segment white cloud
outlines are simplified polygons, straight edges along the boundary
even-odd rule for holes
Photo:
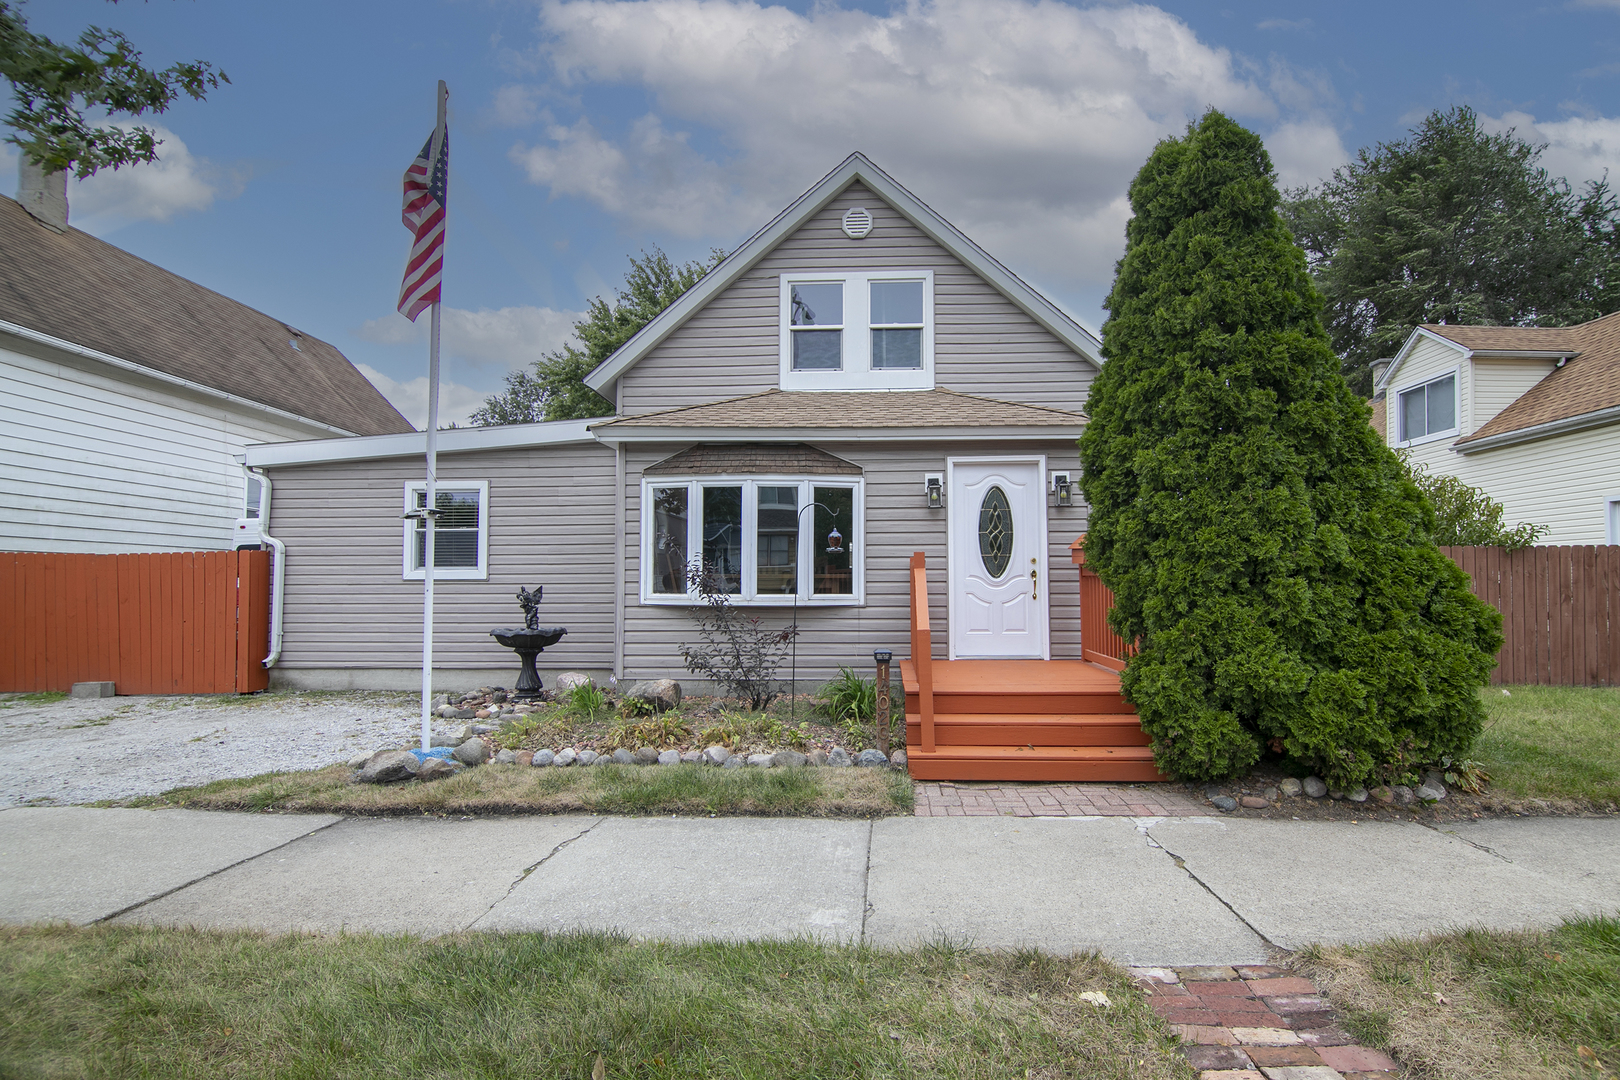
[[[583,313],[528,306],[517,306],[491,310],[441,309],[441,346],[445,356],[479,367],[492,365],[507,369],[524,367],[543,354],[555,350],[573,336],[573,326]],[[430,319],[421,315],[414,323],[395,313],[365,322],[355,333],[364,340],[393,345],[426,342]]]
[[[999,256],[1021,267],[1062,262],[1065,282],[1107,280],[1123,243],[1122,194],[1152,148],[1212,106],[1264,126],[1293,121],[1287,160],[1308,171],[1310,160],[1332,158],[1336,136],[1323,124],[1309,130],[1254,66],[1201,41],[1183,21],[1154,7],[1124,4],[1077,8],[1051,0],[915,0],[879,15],[822,4],[803,14],[742,0],[578,0],[541,5],[542,52],[564,92],[591,86],[638,86],[652,94],[655,109],[621,133],[604,131],[588,117],[549,125],[544,140],[511,151],[533,181],[556,194],[588,198],[629,225],[687,236],[744,236],[852,150],[862,150]],[[718,136],[719,151],[699,135]]]
[[[428,378],[421,375],[402,383],[361,362],[355,366],[397,410],[420,431],[426,428],[428,409]],[[471,414],[483,405],[489,394],[440,378],[439,425],[441,429],[453,423],[467,427]]]
[[[1620,118],[1594,117],[1575,117],[1558,121],[1538,121],[1530,113],[1509,112],[1498,118],[1481,115],[1481,125],[1492,132],[1513,128],[1520,137],[1537,144],[1546,143],[1547,147],[1540,159],[1540,164],[1552,175],[1564,177],[1578,188],[1587,181],[1601,178],[1606,169],[1615,181],[1620,182]]]
[[[1349,156],[1336,129],[1324,121],[1308,120],[1286,123],[1273,130],[1266,138],[1266,145],[1277,173],[1279,186],[1285,189],[1316,184],[1330,176],[1334,169],[1348,161]]]
[[[492,98],[491,113],[496,123],[507,127],[523,127],[534,123],[540,116],[538,105],[539,93],[534,87],[517,84],[509,84],[499,88]]]
[[[229,198],[241,193],[246,177],[221,170],[206,159],[194,156],[181,138],[162,126],[150,125],[160,140],[157,162],[101,170],[90,178],[69,182],[70,221],[89,232],[106,231],[135,220],[166,221],[177,214],[207,210],[218,197]],[[121,123],[117,126],[131,127],[132,123]]]

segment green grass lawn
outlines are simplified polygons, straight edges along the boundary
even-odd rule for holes
[[[370,814],[473,813],[581,813],[857,817],[868,818],[913,812],[913,787],[906,773],[884,768],[819,767],[726,769],[688,764],[673,766],[599,765],[565,768],[491,764],[469,769],[443,780],[379,785],[352,783],[353,771],[341,765],[316,770],[219,781],[109,805],[225,810],[323,812]]]
[[[1550,931],[1507,932],[1466,930],[1421,940],[1398,939],[1372,945],[1310,949],[1301,958],[1306,971],[1346,1010],[1353,1033],[1368,1043],[1395,1052],[1413,1076],[1443,1080],[1531,1080],[1538,1077],[1577,1077],[1607,1080],[1620,1074],[1620,919],[1575,918]]]
[[[637,943],[610,935],[460,935],[428,940],[373,936],[312,937],[154,929],[0,928],[0,1075],[7,1077],[166,1077],[338,1080],[351,1077],[554,1078],[612,1078],[1045,1078],[1192,1079],[1193,1072],[1123,970],[1092,955],[1058,959],[1034,951],[984,952],[941,945],[904,951],[797,943],[704,944]],[[1101,1008],[1078,997],[1101,990],[1112,1004]]]
[[[1494,794],[1520,798],[1564,799],[1610,807],[1620,806],[1620,688],[1512,686],[1487,688],[1481,693],[1489,719],[1471,754],[1489,770]]]

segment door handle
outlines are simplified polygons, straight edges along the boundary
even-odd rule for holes
[[[1032,600],[1038,600],[1038,572],[1036,568],[1031,568],[1030,575],[1032,582]]]

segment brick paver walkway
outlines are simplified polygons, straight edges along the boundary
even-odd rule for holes
[[[1330,1004],[1309,979],[1290,976],[1286,970],[1272,965],[1167,969],[1134,968],[1132,973],[1152,991],[1152,1008],[1172,1025],[1183,1042],[1182,1050],[1202,1080],[1393,1080],[1399,1067],[1388,1055],[1359,1045],[1338,1026]]]
[[[1149,786],[1092,784],[920,782],[915,784],[915,816],[1005,816],[1028,817],[1103,816],[1170,817],[1209,814],[1209,809],[1183,796]]]

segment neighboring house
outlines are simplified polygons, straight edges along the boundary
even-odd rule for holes
[[[440,518],[435,658],[443,686],[512,681],[517,661],[487,631],[517,621],[516,589],[544,585],[541,624],[567,626],[569,635],[539,657],[542,672],[575,669],[632,679],[683,674],[679,645],[698,639],[685,567],[701,559],[719,572],[740,605],[778,627],[798,617],[797,678],[813,684],[848,664],[869,671],[874,648],[908,654],[908,557],[920,550],[929,558],[934,649],[943,658],[1079,658],[1078,574],[1069,549],[1087,521],[1075,488],[1083,404],[1100,362],[1098,340],[862,156],[855,154],[778,215],[586,379],[617,408],[602,420],[443,431],[439,443]],[[401,516],[422,497],[424,435],[410,434],[249,447],[246,461],[274,480],[267,531],[286,545],[283,653],[272,674],[275,685],[302,687],[416,687],[420,681],[421,549],[417,523]]]
[[[1620,544],[1620,312],[1568,329],[1427,325],[1417,327],[1376,383],[1384,398],[1386,442],[1435,474],[1454,476],[1503,504],[1507,523],[1529,522],[1549,528],[1542,542],[1557,545]]]
[[[335,347],[69,226],[62,174],[54,174],[55,190],[41,192],[41,176],[24,166],[23,202],[0,199],[0,550],[98,553],[217,550],[234,546],[233,522],[244,515],[244,476],[239,460],[247,444],[412,431],[411,426]]]

